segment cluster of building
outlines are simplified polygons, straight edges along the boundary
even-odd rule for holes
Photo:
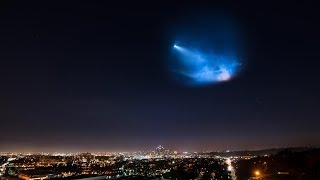
[[[10,153],[1,155],[0,163],[1,167],[0,172],[0,177],[5,178],[13,178],[29,180],[54,179],[72,178],[77,179],[93,177],[103,177],[103,179],[113,179],[136,176],[148,178],[169,179],[183,179],[187,178],[192,179],[208,177],[218,179],[226,179],[230,178],[230,173],[228,170],[228,166],[223,158],[219,158],[202,153],[194,153],[170,151],[162,146],[158,146],[155,150],[130,153],[57,153],[50,154],[46,153],[32,153],[16,154]]]
[[[4,153],[0,154],[0,179],[16,179],[31,180],[54,179],[85,179],[89,180],[110,179],[213,179],[228,179],[233,180],[240,179],[281,179],[301,177],[307,179],[320,177],[320,149],[312,149],[300,151],[281,151],[274,154],[262,155],[257,155],[252,152],[210,152],[212,153],[183,152],[171,151],[159,145],[155,150],[130,153],[55,153],[51,154],[45,153]]]

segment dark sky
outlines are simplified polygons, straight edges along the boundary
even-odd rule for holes
[[[320,133],[320,115],[319,52],[320,30],[318,9],[314,4],[306,2],[296,3],[291,1],[283,2],[214,1],[148,2],[137,2],[112,4],[108,1],[92,1],[88,3],[64,1],[49,1],[52,2],[33,3],[1,2],[0,13],[0,151],[122,151],[143,150],[153,148],[160,144],[172,149],[185,150],[257,149],[271,147],[319,145]],[[235,21],[243,34],[244,60],[245,67],[240,75],[228,82],[209,86],[197,87],[185,86],[171,79],[167,66],[170,48],[172,48],[181,21],[187,22],[194,15],[214,14],[218,12],[227,15]]]

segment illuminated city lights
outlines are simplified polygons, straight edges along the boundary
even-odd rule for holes
[[[168,149],[160,145],[151,150],[132,152],[94,153],[4,153],[0,153],[0,176],[8,179],[11,177],[18,177],[21,179],[30,180],[34,174],[39,178],[46,179],[54,178],[77,179],[82,179],[79,177],[95,177],[103,179],[111,179],[135,176],[152,179],[156,178],[173,179],[178,179],[176,175],[182,172],[190,172],[183,175],[190,177],[187,179],[201,179],[201,177],[218,177],[222,179],[234,180],[241,179],[260,179],[263,177],[274,177],[276,180],[279,176],[284,177],[292,176],[292,167],[283,168],[282,163],[286,164],[286,160],[282,161],[281,157],[287,157],[287,151],[282,151],[272,156],[258,156],[253,154],[260,154],[260,152],[246,151],[235,152],[231,151],[217,152],[184,152]],[[256,167],[266,167],[267,163],[269,168],[268,172]],[[308,170],[304,169],[299,176],[305,176]],[[315,151],[311,150],[304,152],[308,156]],[[296,173],[300,172],[302,168],[299,168]],[[274,151],[271,150],[269,154]]]
[[[255,171],[255,175],[258,176],[260,175],[260,171],[256,170],[258,171]]]

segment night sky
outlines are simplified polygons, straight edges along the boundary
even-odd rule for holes
[[[320,106],[319,59],[320,38],[319,11],[315,4],[304,2],[300,4],[291,1],[283,2],[208,1],[154,2],[137,2],[112,4],[108,1],[92,1],[88,3],[63,1],[12,3],[1,2],[0,13],[0,151],[128,151],[153,149],[160,144],[168,148],[182,151],[259,149],[273,147],[304,146],[319,146]],[[174,43],[182,36],[195,40],[199,35],[211,37],[210,30],[216,27],[214,17],[230,19],[235,24],[240,35],[238,43],[242,48],[239,57],[241,61],[241,72],[231,80],[222,83],[199,86],[187,85],[172,77],[170,70],[171,53]],[[205,21],[199,31],[198,25],[199,18]],[[205,34],[201,34],[201,29],[207,29]]]

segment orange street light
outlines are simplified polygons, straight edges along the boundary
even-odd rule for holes
[[[256,170],[258,171],[255,171],[255,175],[258,176],[260,175],[260,171]]]

